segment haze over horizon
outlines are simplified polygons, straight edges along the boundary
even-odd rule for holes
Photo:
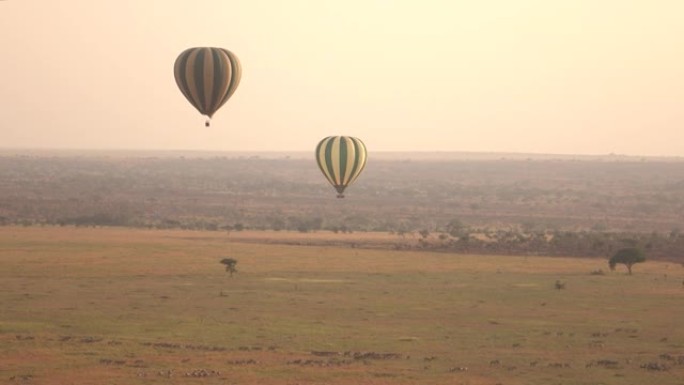
[[[318,141],[329,134],[359,136],[373,152],[460,152],[658,156],[684,157],[684,63],[683,24],[684,2],[675,0],[550,2],[541,0],[489,0],[478,2],[439,0],[350,0],[343,2],[321,0],[188,1],[164,0],[100,2],[86,0],[12,0],[0,2],[0,27],[6,55],[0,63],[0,148],[59,149],[97,149],[277,152],[312,151]],[[234,51],[243,64],[243,78],[235,94],[215,116],[211,127],[204,128],[204,118],[184,99],[173,79],[173,63],[180,52],[191,46],[218,46]]]

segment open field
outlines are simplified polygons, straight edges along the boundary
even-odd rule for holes
[[[469,255],[340,247],[268,244],[266,239],[239,241],[226,232],[55,227],[2,227],[0,239],[0,382],[23,384],[467,384],[684,384],[684,285],[684,267],[675,263],[649,262],[635,266],[633,277],[622,270],[591,276],[593,270],[608,270],[605,259],[587,259]],[[231,279],[217,261],[228,255],[238,260],[238,273]],[[555,289],[557,279],[567,284],[564,290]],[[269,237],[295,236],[272,232]]]

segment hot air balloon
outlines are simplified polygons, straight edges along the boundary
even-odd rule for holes
[[[187,49],[181,53],[175,61],[174,72],[176,83],[187,100],[202,114],[208,117],[205,124],[208,128],[213,114],[232,96],[239,84],[242,72],[239,60],[233,53],[223,48],[205,47],[197,47]]]
[[[347,136],[329,136],[320,141],[317,146],[315,155],[318,165],[326,178],[338,192],[337,198],[343,198],[345,189],[357,179],[365,166],[367,157],[367,152],[364,144],[360,139]]]

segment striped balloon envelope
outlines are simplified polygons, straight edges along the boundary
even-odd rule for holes
[[[174,72],[176,83],[187,100],[202,114],[207,116],[206,126],[209,126],[210,120],[216,111],[228,101],[238,87],[241,77],[241,66],[237,57],[231,52],[223,48],[207,47],[197,47],[187,49],[180,54],[175,61]]]
[[[347,136],[329,136],[320,141],[317,146],[315,155],[319,167],[328,181],[331,183],[338,193],[337,198],[344,198],[344,190],[356,180],[366,165],[367,155],[366,147],[360,139]]]

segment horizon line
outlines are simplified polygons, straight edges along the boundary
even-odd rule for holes
[[[412,155],[422,159],[457,158],[484,158],[489,159],[510,157],[516,159],[582,159],[648,159],[677,160],[684,161],[684,157],[679,155],[639,155],[615,153],[591,154],[555,153],[537,152],[495,151],[445,150],[373,150],[373,154],[380,155],[380,158]],[[123,154],[137,153],[142,154],[156,153],[183,156],[182,154],[214,154],[214,156],[221,154],[238,154],[245,156],[273,155],[289,157],[293,155],[313,154],[313,151],[299,150],[220,150],[198,149],[144,149],[122,148],[59,148],[37,147],[0,147],[0,155],[10,154],[15,155],[21,155],[41,153],[75,153],[94,154],[98,153]]]

